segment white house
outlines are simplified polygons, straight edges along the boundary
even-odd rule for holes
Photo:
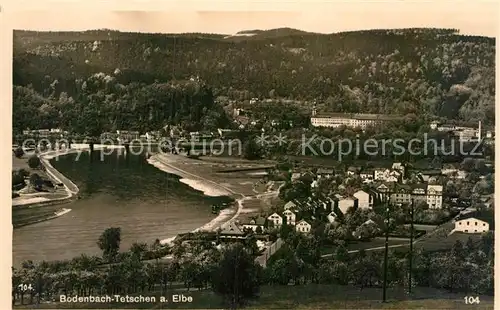
[[[227,239],[246,239],[246,237],[245,233],[241,231],[239,227],[232,221],[221,227],[220,236],[220,238]]]
[[[360,173],[360,178],[363,180],[369,180],[373,181],[374,177],[374,172],[369,170],[367,170]]]
[[[295,213],[288,209],[283,212],[283,216],[287,225],[291,225],[294,226],[296,222],[296,217]]]
[[[259,217],[257,218],[253,218],[247,223],[243,223],[242,225],[243,229],[250,229],[254,232],[256,232],[258,227],[260,227],[261,231],[264,231],[265,218]]]
[[[442,200],[443,186],[441,185],[427,185],[426,201],[430,209],[441,209],[442,207]]]
[[[398,182],[398,177],[394,176],[395,175],[391,175],[384,181],[389,182],[394,182],[392,183]]]
[[[401,172],[398,170],[394,170],[392,171],[391,171],[389,175],[392,176],[397,177],[395,178],[400,178],[402,176],[402,172]]]
[[[301,173],[292,173],[291,178],[291,180],[292,182],[297,180],[301,177]]]
[[[311,230],[311,225],[304,220],[302,220],[298,222],[296,226],[296,231],[298,232],[305,233],[309,233]]]
[[[359,190],[353,194],[354,197],[358,199],[358,207],[364,209],[372,208],[373,206],[373,197],[368,193],[362,190]]]
[[[358,173],[360,169],[357,167],[351,166],[349,167],[348,167],[347,171],[347,175],[349,176],[353,176],[357,174],[358,174]]]
[[[333,176],[334,175],[334,171],[333,169],[323,168],[318,168],[317,173],[316,171],[317,178],[326,177],[324,178],[329,178]]]
[[[442,174],[447,176],[451,179],[465,179],[466,175],[467,177],[467,172],[463,170],[455,169],[442,169],[441,172]]]
[[[356,230],[353,234],[353,236],[359,239],[363,238],[364,237],[373,237],[373,235],[379,233],[381,230],[377,223],[375,223],[372,219],[368,219],[368,220],[361,224]]]
[[[385,193],[389,192],[389,187],[385,184],[381,183],[383,184],[381,184],[377,187],[376,188],[377,191],[381,193]]]
[[[283,218],[278,214],[276,213],[274,213],[267,218],[269,222],[270,222],[276,227],[282,226],[283,222]]]
[[[390,176],[390,172],[392,172],[388,169],[383,169],[379,168],[374,170],[374,180],[379,181],[384,181]]]
[[[311,183],[311,188],[317,188],[319,185],[317,180],[313,180]]]
[[[488,222],[480,219],[478,219],[470,215],[468,216],[456,221],[454,231],[466,233],[479,233],[488,232],[490,228],[490,226]]]
[[[152,141],[157,139],[157,135],[156,135],[152,132],[147,132],[145,133],[145,137],[148,141]]]
[[[327,197],[324,197],[317,200],[318,207],[321,207],[326,210],[329,211],[333,210],[335,205],[335,200],[331,198]]]
[[[354,113],[324,113],[318,114],[314,108],[311,115],[311,122],[312,126],[319,127],[327,127],[336,128],[343,125],[352,128],[360,127],[364,131],[369,125],[380,124],[392,120],[397,119],[401,119],[401,117],[392,115],[378,114]]]
[[[376,169],[374,172],[374,180],[377,181],[393,182],[397,182],[401,174],[399,171],[395,170],[391,171],[390,169]]]
[[[397,171],[401,173],[402,176],[404,173],[405,168],[403,164],[399,162],[395,162],[394,164],[393,162],[392,169],[393,171]]]

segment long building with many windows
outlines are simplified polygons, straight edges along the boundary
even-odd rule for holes
[[[366,129],[369,126],[380,124],[384,122],[394,120],[400,119],[403,117],[394,115],[372,114],[350,113],[325,113],[317,114],[314,109],[311,118],[311,124],[316,127],[327,127],[334,128],[338,127],[343,126],[354,128],[358,127],[362,129]]]

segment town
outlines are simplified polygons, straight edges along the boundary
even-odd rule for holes
[[[460,163],[443,163],[436,157],[432,160],[422,160],[416,163],[386,162],[382,165],[367,161],[345,163],[339,162],[334,166],[308,165],[294,165],[285,169],[268,169],[263,182],[275,181],[280,184],[279,201],[271,209],[256,216],[239,218],[220,229],[220,238],[244,239],[253,233],[266,242],[270,240],[270,235],[277,236],[282,232],[291,229],[303,234],[310,234],[315,230],[323,230],[340,240],[353,241],[357,249],[360,241],[364,241],[363,247],[370,249],[370,241],[383,236],[386,230],[385,221],[387,216],[398,218],[398,225],[392,227],[391,236],[397,238],[400,245],[410,242],[410,224],[425,228],[416,231],[416,235],[421,236],[448,222],[455,224],[454,228],[448,227],[449,233],[482,233],[493,229],[493,217],[491,212],[494,203],[493,186],[493,161],[482,158],[466,158]],[[233,113],[236,129],[219,129],[215,132],[187,132],[176,126],[167,125],[161,130],[141,134],[137,131],[119,130],[115,133],[105,132],[95,141],[115,141],[121,143],[158,143],[163,138],[185,139],[186,143],[209,141],[220,138],[220,142],[235,138],[247,127],[237,121],[243,110],[239,109]],[[319,116],[314,108],[309,119],[313,127],[353,128],[362,132],[373,126],[380,126],[385,122],[396,118],[382,115],[332,114]],[[447,132],[462,142],[481,142],[490,145],[494,143],[493,129],[483,130],[480,122],[478,128],[449,125],[430,122],[429,131]],[[60,129],[23,130],[23,138],[58,140],[64,138],[76,139]],[[272,119],[258,131],[253,128],[254,133],[265,133],[267,127],[276,135],[280,132],[277,120]],[[473,221],[482,228],[463,225]],[[257,121],[249,121],[247,125],[254,128]],[[391,205],[390,215],[386,211],[387,205]],[[255,98],[250,101],[254,104],[259,100]],[[467,235],[460,239],[467,242]],[[352,217],[357,220],[352,225]]]

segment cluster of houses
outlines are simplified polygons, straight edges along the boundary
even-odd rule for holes
[[[414,201],[417,207],[420,203],[426,204],[429,209],[443,209],[443,186],[428,182],[438,175],[443,175],[442,171],[437,169],[417,172],[420,182],[406,182],[405,176],[408,170],[402,163],[394,163],[391,168],[378,168],[367,170],[362,170],[356,167],[350,167],[341,175],[345,176],[358,177],[364,180],[371,180],[355,191],[345,195],[335,194],[320,194],[316,193],[309,197],[287,201],[284,205],[282,212],[274,212],[265,216],[254,217],[247,221],[240,223],[233,223],[227,228],[222,231],[234,238],[236,232],[242,239],[246,235],[245,230],[251,230],[258,234],[265,234],[269,229],[281,227],[285,224],[294,228],[299,233],[310,233],[315,220],[314,215],[319,207],[325,211],[328,222],[333,223],[345,215],[350,208],[359,209],[372,209],[376,201],[389,201],[393,204],[398,205],[408,204]],[[455,231],[470,233],[481,233],[492,229],[492,219],[485,219],[479,215],[471,214],[466,215],[462,213],[455,223]],[[318,168],[314,174],[310,171],[299,173],[293,173],[291,178],[293,182],[308,174],[313,177],[312,187],[317,186],[317,182],[322,178],[331,179],[337,175],[334,169],[328,168]]]
[[[160,140],[160,131],[150,131],[145,133],[141,135],[139,131],[117,130],[114,132],[106,132],[102,134],[100,138],[103,140],[115,140],[123,142],[130,142],[135,140],[144,141],[149,141],[151,142]]]
[[[254,219],[248,223],[243,223],[241,227],[256,230],[259,226],[263,231],[265,223],[272,223],[274,227],[279,227],[285,223],[294,227],[299,232],[308,233],[311,229],[311,224],[314,217],[306,219],[299,216],[305,212],[312,211],[318,208],[323,208],[326,212],[328,221],[333,224],[340,216],[344,216],[350,208],[358,209],[372,209],[376,201],[382,201],[386,200],[399,205],[407,204],[413,201],[426,203],[430,209],[441,209],[443,205],[443,185],[426,183],[438,172],[423,172],[418,174],[421,182],[417,183],[405,184],[406,167],[400,163],[394,163],[391,168],[378,168],[363,170],[358,167],[349,167],[346,171],[342,172],[342,176],[361,178],[365,184],[349,194],[343,195],[338,194],[322,195],[315,195],[300,200],[286,201],[283,212],[270,214],[267,218]],[[338,174],[331,168],[319,168],[314,172],[292,173],[291,180],[293,182],[298,180],[305,175],[309,174],[313,179],[311,186],[316,188],[320,179],[331,179]],[[341,183],[338,188],[344,187]]]
[[[318,195],[314,197],[308,197],[302,200],[296,200],[288,201],[284,206],[284,210],[282,214],[274,213],[267,217],[268,222],[272,222],[274,227],[280,227],[284,223],[295,227],[296,231],[303,233],[309,233],[311,229],[311,224],[304,218],[299,220],[300,215],[306,213],[313,214],[319,208],[327,212],[327,221],[331,223],[338,221],[339,216],[344,216],[350,208],[359,209],[372,209],[374,201],[374,196],[367,192],[362,190],[358,190],[351,196],[343,196],[338,194],[331,196]],[[314,220],[314,216],[311,216],[311,220]]]
[[[394,163],[391,168],[373,168],[363,169],[354,166],[348,167],[345,173],[346,177],[359,177],[367,190],[365,191],[358,191],[351,197],[335,197],[340,200],[340,204],[353,205],[358,199],[360,207],[372,207],[374,199],[382,200],[389,199],[392,203],[399,204],[405,204],[411,202],[411,200],[426,202],[431,209],[438,209],[442,208],[442,203],[443,185],[432,185],[438,175],[442,175],[441,170],[427,170],[416,173],[419,183],[408,183],[405,177],[407,175],[406,168],[402,163]],[[317,187],[320,179],[325,178],[331,178],[336,175],[335,170],[330,168],[319,168],[315,175],[309,172],[303,173],[293,173],[291,177],[292,182],[298,180],[305,174],[310,174],[314,179],[310,187]],[[343,188],[343,185],[338,186]]]
[[[329,197],[322,195],[289,201],[284,205],[283,212],[275,212],[266,216],[258,216],[241,223],[233,222],[223,227],[221,234],[221,238],[238,239],[246,239],[246,231],[250,230],[258,234],[265,234],[269,229],[280,228],[285,224],[294,228],[297,232],[307,234],[311,232],[312,227],[312,223],[315,219],[313,214],[320,208],[326,212],[328,222],[332,223],[337,221],[339,216],[344,216],[348,209],[353,208],[371,209],[373,206],[373,196],[363,190],[359,190],[351,196],[353,197],[343,197],[339,195]]]
[[[435,121],[430,124],[430,128],[442,132],[449,132],[455,136],[459,138],[459,140],[465,142],[480,141],[481,139],[485,139],[493,142],[494,136],[494,130],[483,130],[480,120],[477,128],[471,127],[462,126],[458,126],[451,124],[441,124]]]
[[[26,129],[28,130],[23,130],[22,134],[25,136],[43,138],[61,138],[68,134],[68,132],[58,128],[52,128],[50,129],[40,129],[34,130]]]
[[[219,128],[217,132],[203,131],[189,132],[185,132],[176,127],[168,128],[168,133],[171,138],[176,139],[188,139],[186,140],[197,142],[210,140],[217,139],[225,140],[230,139],[234,139],[238,137],[240,131],[239,130]]]

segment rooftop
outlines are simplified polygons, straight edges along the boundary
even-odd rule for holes
[[[319,174],[323,173],[327,174],[331,174],[334,173],[334,169],[324,168],[318,168],[317,173]]]
[[[224,235],[244,235],[244,233],[238,228],[234,222],[231,222],[229,223],[223,227],[222,226],[221,234]]]

